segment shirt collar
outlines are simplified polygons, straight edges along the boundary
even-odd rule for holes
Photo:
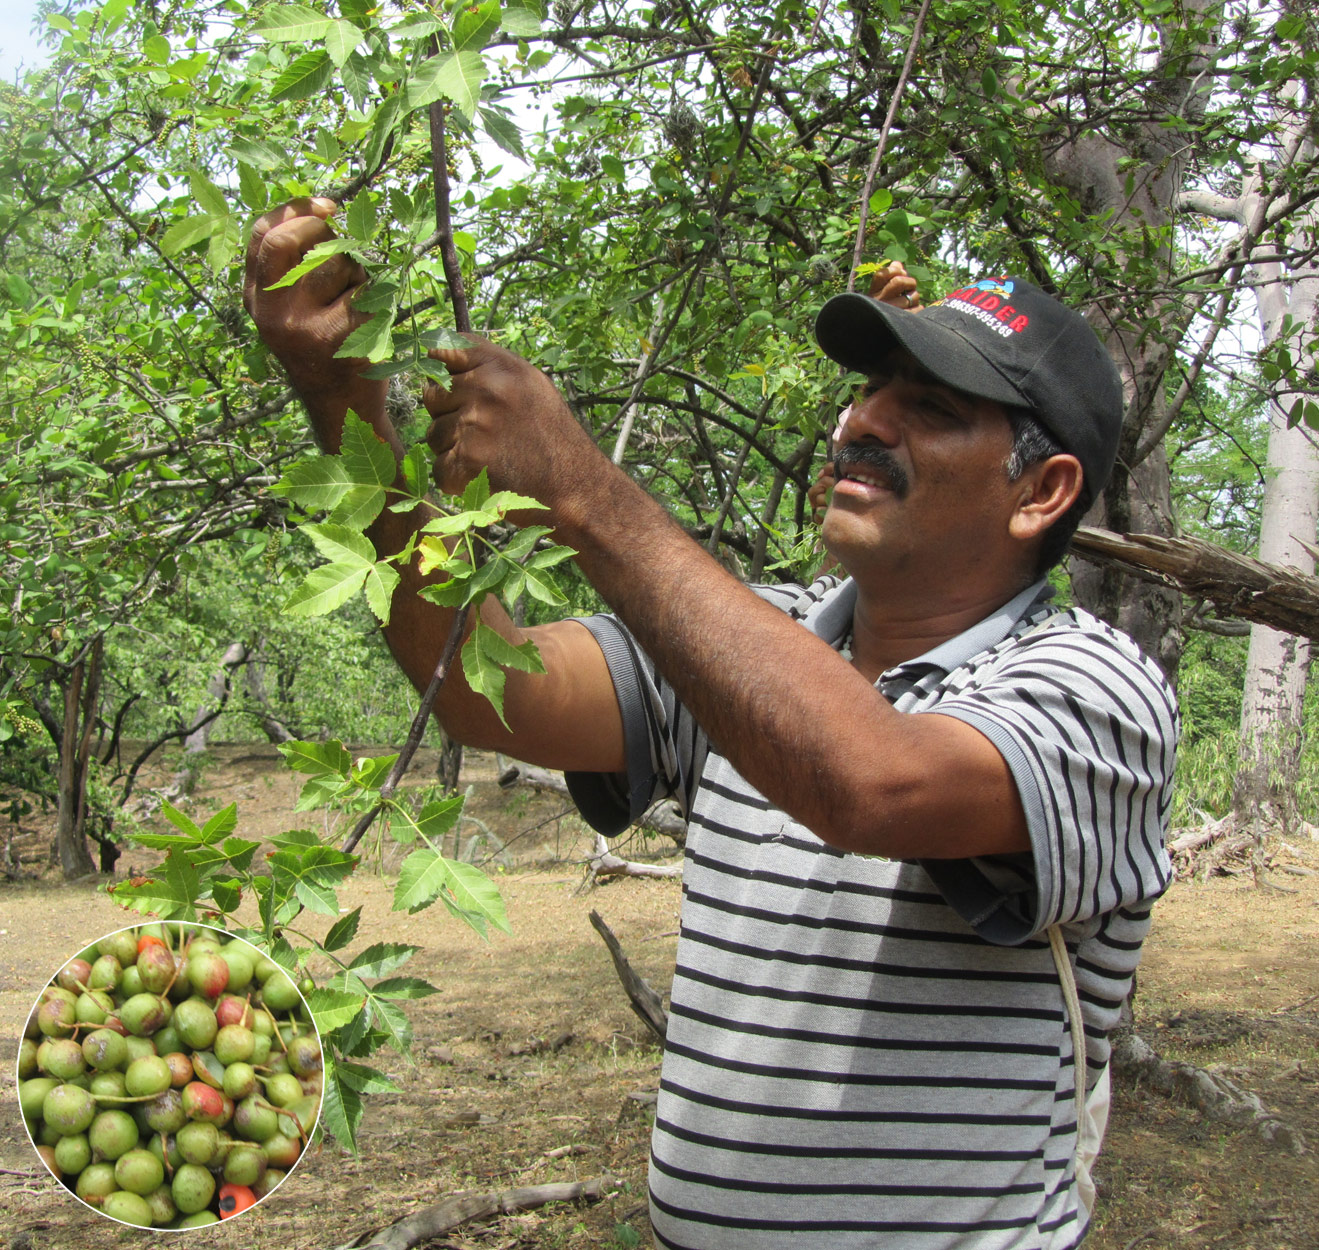
[[[1052,598],[1053,590],[1046,577],[1031,585],[976,624],[919,656],[904,662],[882,675],[882,682],[902,676],[911,681],[931,670],[952,672],[974,657],[1003,641],[1020,621],[1031,615],[1034,608]],[[836,646],[850,632],[857,598],[857,587],[849,577],[809,608],[802,621],[818,636]]]

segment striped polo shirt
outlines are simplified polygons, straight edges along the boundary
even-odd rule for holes
[[[603,833],[618,833],[660,798],[675,797],[689,816],[682,917],[650,1167],[652,1227],[660,1250],[1064,1250],[1080,1243],[1086,1219],[1074,1186],[1075,1092],[1071,1030],[1045,930],[1059,923],[1076,972],[1092,1079],[1098,1077],[1149,926],[1150,908],[1172,878],[1163,844],[1178,725],[1174,697],[1158,668],[1126,637],[1081,610],[1053,610],[1040,582],[961,635],[883,675],[877,686],[899,711],[959,717],[991,739],[1011,769],[1028,819],[1031,853],[955,861],[903,861],[839,852],[769,803],[717,753],[619,621],[607,616],[586,619],[609,664],[624,717],[627,775],[569,775],[582,814]],[[837,648],[850,634],[856,587],[826,576],[810,587],[761,588],[759,593]]]

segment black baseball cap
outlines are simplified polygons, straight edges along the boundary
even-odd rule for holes
[[[907,350],[922,367],[941,382],[967,394],[1028,409],[1083,466],[1085,483],[1093,499],[1108,480],[1116,455],[1124,413],[1122,382],[1116,368],[1095,332],[1081,315],[1020,277],[992,277],[958,288],[929,306],[913,312],[893,307],[855,291],[830,298],[818,315],[814,332],[823,351],[850,370],[866,374],[896,343]]]

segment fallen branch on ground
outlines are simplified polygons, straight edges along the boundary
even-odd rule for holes
[[[655,865],[625,860],[613,854],[606,839],[597,832],[592,855],[588,860],[591,882],[595,883],[600,878],[623,876],[658,878],[678,878],[682,876],[683,866],[681,862],[668,865]]]
[[[480,1194],[458,1195],[420,1211],[381,1230],[370,1232],[337,1248],[337,1250],[408,1250],[426,1241],[437,1238],[468,1222],[537,1208],[555,1202],[598,1201],[617,1185],[613,1177],[604,1175],[584,1182],[559,1183]]]
[[[1306,1141],[1299,1132],[1267,1110],[1258,1097],[1224,1077],[1188,1063],[1163,1059],[1137,1034],[1133,1032],[1114,1038],[1112,1061],[1116,1075],[1146,1083],[1163,1094],[1176,1097],[1202,1111],[1211,1119],[1241,1127],[1252,1128],[1266,1143],[1283,1148],[1296,1155],[1307,1153]]]
[[[626,992],[634,1012],[662,1044],[665,1039],[668,1021],[668,1014],[658,993],[638,974],[633,970],[612,930],[596,911],[592,910],[589,914],[590,922],[605,942],[614,964],[616,972]]]

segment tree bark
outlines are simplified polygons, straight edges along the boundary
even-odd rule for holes
[[[64,715],[60,744],[56,842],[55,846],[64,878],[69,881],[96,872],[84,834],[86,815],[86,788],[92,726],[99,698],[102,640],[98,637],[88,652],[73,665],[64,694]]]

